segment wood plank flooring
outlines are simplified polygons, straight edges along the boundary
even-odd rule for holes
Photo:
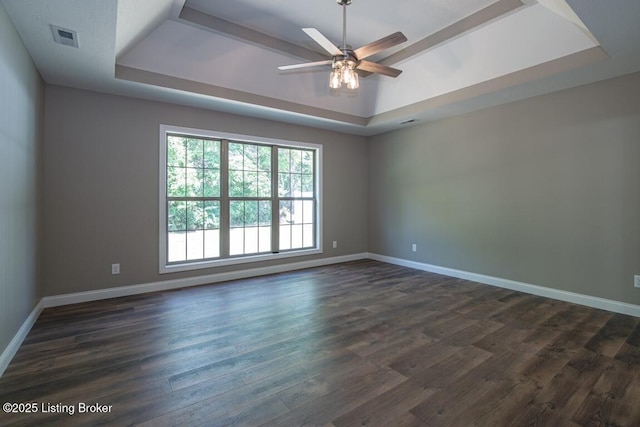
[[[367,260],[226,283],[45,309],[0,381],[0,402],[36,402],[38,414],[0,413],[0,425],[4,425],[281,426],[313,425],[326,426],[640,426],[640,319],[374,261]],[[80,403],[112,406],[108,413],[80,413]]]

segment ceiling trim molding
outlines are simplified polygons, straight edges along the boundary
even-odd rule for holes
[[[205,30],[212,31],[226,35],[245,42],[249,42],[255,45],[313,61],[326,60],[327,56],[301,46],[272,36],[231,22],[186,6],[180,12],[179,18],[189,24]]]
[[[454,91],[393,110],[372,116],[368,125],[379,125],[394,122],[419,115],[421,111],[428,111],[440,107],[464,101],[514,86],[526,83],[608,59],[609,55],[599,45],[591,48],[534,66]]]
[[[170,17],[172,7],[175,7],[175,0],[147,0],[143,1],[140,0],[132,2],[118,2],[116,26],[116,44],[115,51],[116,61],[126,55],[129,51],[150,34],[160,25]],[[138,17],[144,15],[144,20]],[[135,22],[130,18],[135,17]]]
[[[499,0],[499,1],[477,12],[414,43],[376,62],[387,66],[396,64],[411,57],[422,53],[439,45],[453,40],[461,36],[470,31],[474,30],[518,9],[526,5],[520,0]]]
[[[360,126],[364,128],[398,122],[405,119],[436,108],[461,102],[497,91],[598,62],[610,57],[599,45],[585,50],[467,87],[406,106],[368,117],[363,117],[305,105],[195,81],[116,64],[115,75],[117,79],[141,83],[208,96],[270,109],[275,109],[325,120]]]
[[[180,13],[184,6],[186,2],[186,0],[173,0],[173,1],[169,18],[175,20],[179,19],[179,17]]]
[[[370,118],[357,116],[305,105],[241,91],[176,77],[116,64],[115,69],[115,78],[117,79],[146,84],[193,93],[267,108],[286,111],[306,116],[360,126],[366,126]]]

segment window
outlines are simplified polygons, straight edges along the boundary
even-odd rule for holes
[[[311,144],[286,142],[254,137],[181,128],[162,125],[160,131],[160,272],[178,271],[276,258],[304,255],[321,252],[320,190],[321,146]]]

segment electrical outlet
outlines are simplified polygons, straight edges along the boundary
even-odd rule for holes
[[[414,243],[412,245],[412,250],[413,252],[417,252],[417,245],[418,244]]]
[[[111,269],[111,271],[112,275],[116,275],[120,274],[120,264],[118,263],[114,263],[116,264],[112,264]]]
[[[634,278],[634,287],[639,288],[640,288],[640,275],[635,275]]]
[[[333,241],[333,247],[334,249],[337,248],[338,244],[337,241]]]

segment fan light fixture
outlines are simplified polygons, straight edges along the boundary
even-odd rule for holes
[[[349,89],[357,89],[359,86],[359,77],[354,68],[359,64],[346,54],[344,58],[334,58],[332,65],[332,70],[330,74],[330,81],[329,85],[331,89],[338,89],[345,85]]]
[[[338,89],[344,86],[348,89],[354,90],[359,87],[359,77],[357,69],[366,72],[380,74],[396,78],[403,71],[364,59],[381,51],[407,41],[406,37],[400,32],[395,33],[354,50],[346,42],[346,31],[347,27],[346,14],[346,6],[350,4],[352,0],[336,0],[343,8],[343,35],[341,47],[337,47],[315,28],[303,28],[304,32],[308,35],[331,56],[331,59],[293,65],[279,66],[278,70],[291,70],[309,67],[331,65],[331,71],[329,81],[330,89]]]

